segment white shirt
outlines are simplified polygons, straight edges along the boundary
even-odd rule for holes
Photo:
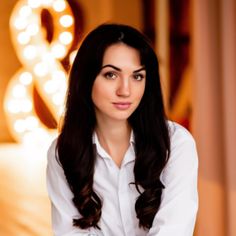
[[[161,175],[161,180],[165,187],[162,193],[162,198],[160,207],[153,221],[153,225],[148,232],[143,229],[138,227],[138,219],[136,218],[135,207],[136,200],[139,195],[134,185],[129,183],[134,182],[134,178],[133,169],[135,160],[134,145],[134,138],[132,133],[130,140],[130,145],[125,155],[120,169],[115,163],[106,151],[102,147],[95,132],[93,136],[93,141],[96,145],[97,153],[97,157],[95,166],[94,183],[93,188],[102,201],[102,213],[99,225],[102,231],[92,228],[85,230],[80,229],[72,225],[73,218],[78,218],[79,214],[72,201],[73,195],[66,181],[63,170],[56,160],[55,153],[56,139],[52,144],[48,152],[47,181],[48,192],[52,205],[52,225],[55,236],[72,236],[70,235],[85,236],[93,235],[100,236],[163,236],[192,236],[194,228],[198,206],[197,181],[198,159],[194,140],[189,132],[181,126],[173,122],[169,122],[171,138],[171,154],[168,162]]]

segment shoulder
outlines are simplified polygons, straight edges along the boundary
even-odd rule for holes
[[[174,183],[178,185],[182,180],[184,183],[185,179],[190,179],[190,176],[194,176],[195,180],[197,175],[198,169],[198,158],[197,154],[196,145],[193,137],[189,131],[185,128],[177,123],[168,120],[168,124],[170,135],[170,142],[171,146],[169,159],[165,167],[162,172],[161,179],[165,185],[169,185],[170,183]]]
[[[48,149],[47,154],[48,165],[59,165],[58,161],[57,146],[57,142],[58,138],[55,138],[50,145]]]
[[[191,133],[185,128],[179,124],[171,121],[168,121],[168,125],[170,134],[170,145],[171,143],[170,156],[167,165],[168,166],[175,164],[182,167],[187,166],[188,168],[191,166],[197,166],[198,164],[198,159],[196,145],[195,141]]]
[[[184,127],[177,123],[172,121],[168,121],[168,127],[170,136],[171,148],[172,149],[173,149],[177,146],[186,143],[190,144],[195,145],[195,141],[191,133]]]
[[[48,158],[51,158],[53,155],[55,157],[57,152],[56,148],[57,150],[57,138],[53,140],[50,145],[47,152]]]

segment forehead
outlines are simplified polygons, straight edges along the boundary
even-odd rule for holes
[[[104,53],[103,58],[103,65],[107,64],[109,64],[107,63],[116,65],[119,64],[123,65],[128,64],[126,65],[132,64],[138,66],[140,66],[141,65],[140,54],[138,50],[123,43],[117,43],[116,44],[112,44],[112,45],[107,47]]]

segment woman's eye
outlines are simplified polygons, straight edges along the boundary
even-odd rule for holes
[[[145,77],[141,74],[134,74],[134,79],[138,81],[140,81]]]
[[[117,77],[115,73],[111,72],[107,72],[104,74],[105,78],[110,79],[115,79]]]

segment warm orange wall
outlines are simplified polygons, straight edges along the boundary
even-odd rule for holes
[[[0,11],[0,142],[3,141],[10,141],[12,140],[6,126],[6,122],[3,111],[3,104],[4,92],[6,88],[8,82],[13,75],[18,69],[20,66],[20,64],[15,54],[13,47],[11,43],[9,27],[9,18],[13,7],[16,2],[16,0],[8,0],[1,4]]]
[[[193,132],[197,143],[199,158],[199,188],[200,206],[198,216],[196,236],[236,236],[236,226],[235,222],[236,214],[236,174],[235,170],[236,164],[236,147],[235,143],[236,137],[236,71],[235,63],[236,61],[236,30],[235,26],[236,18],[236,0],[215,1],[193,0],[193,86],[194,90],[193,101],[194,112],[193,117]]]
[[[142,27],[142,7],[141,0],[128,0],[130,1],[124,0],[88,0],[86,1],[81,1],[81,6],[84,11],[85,23],[86,29],[90,30],[90,29],[94,28],[97,24],[103,23],[109,21],[129,24],[135,27],[140,28]]]

